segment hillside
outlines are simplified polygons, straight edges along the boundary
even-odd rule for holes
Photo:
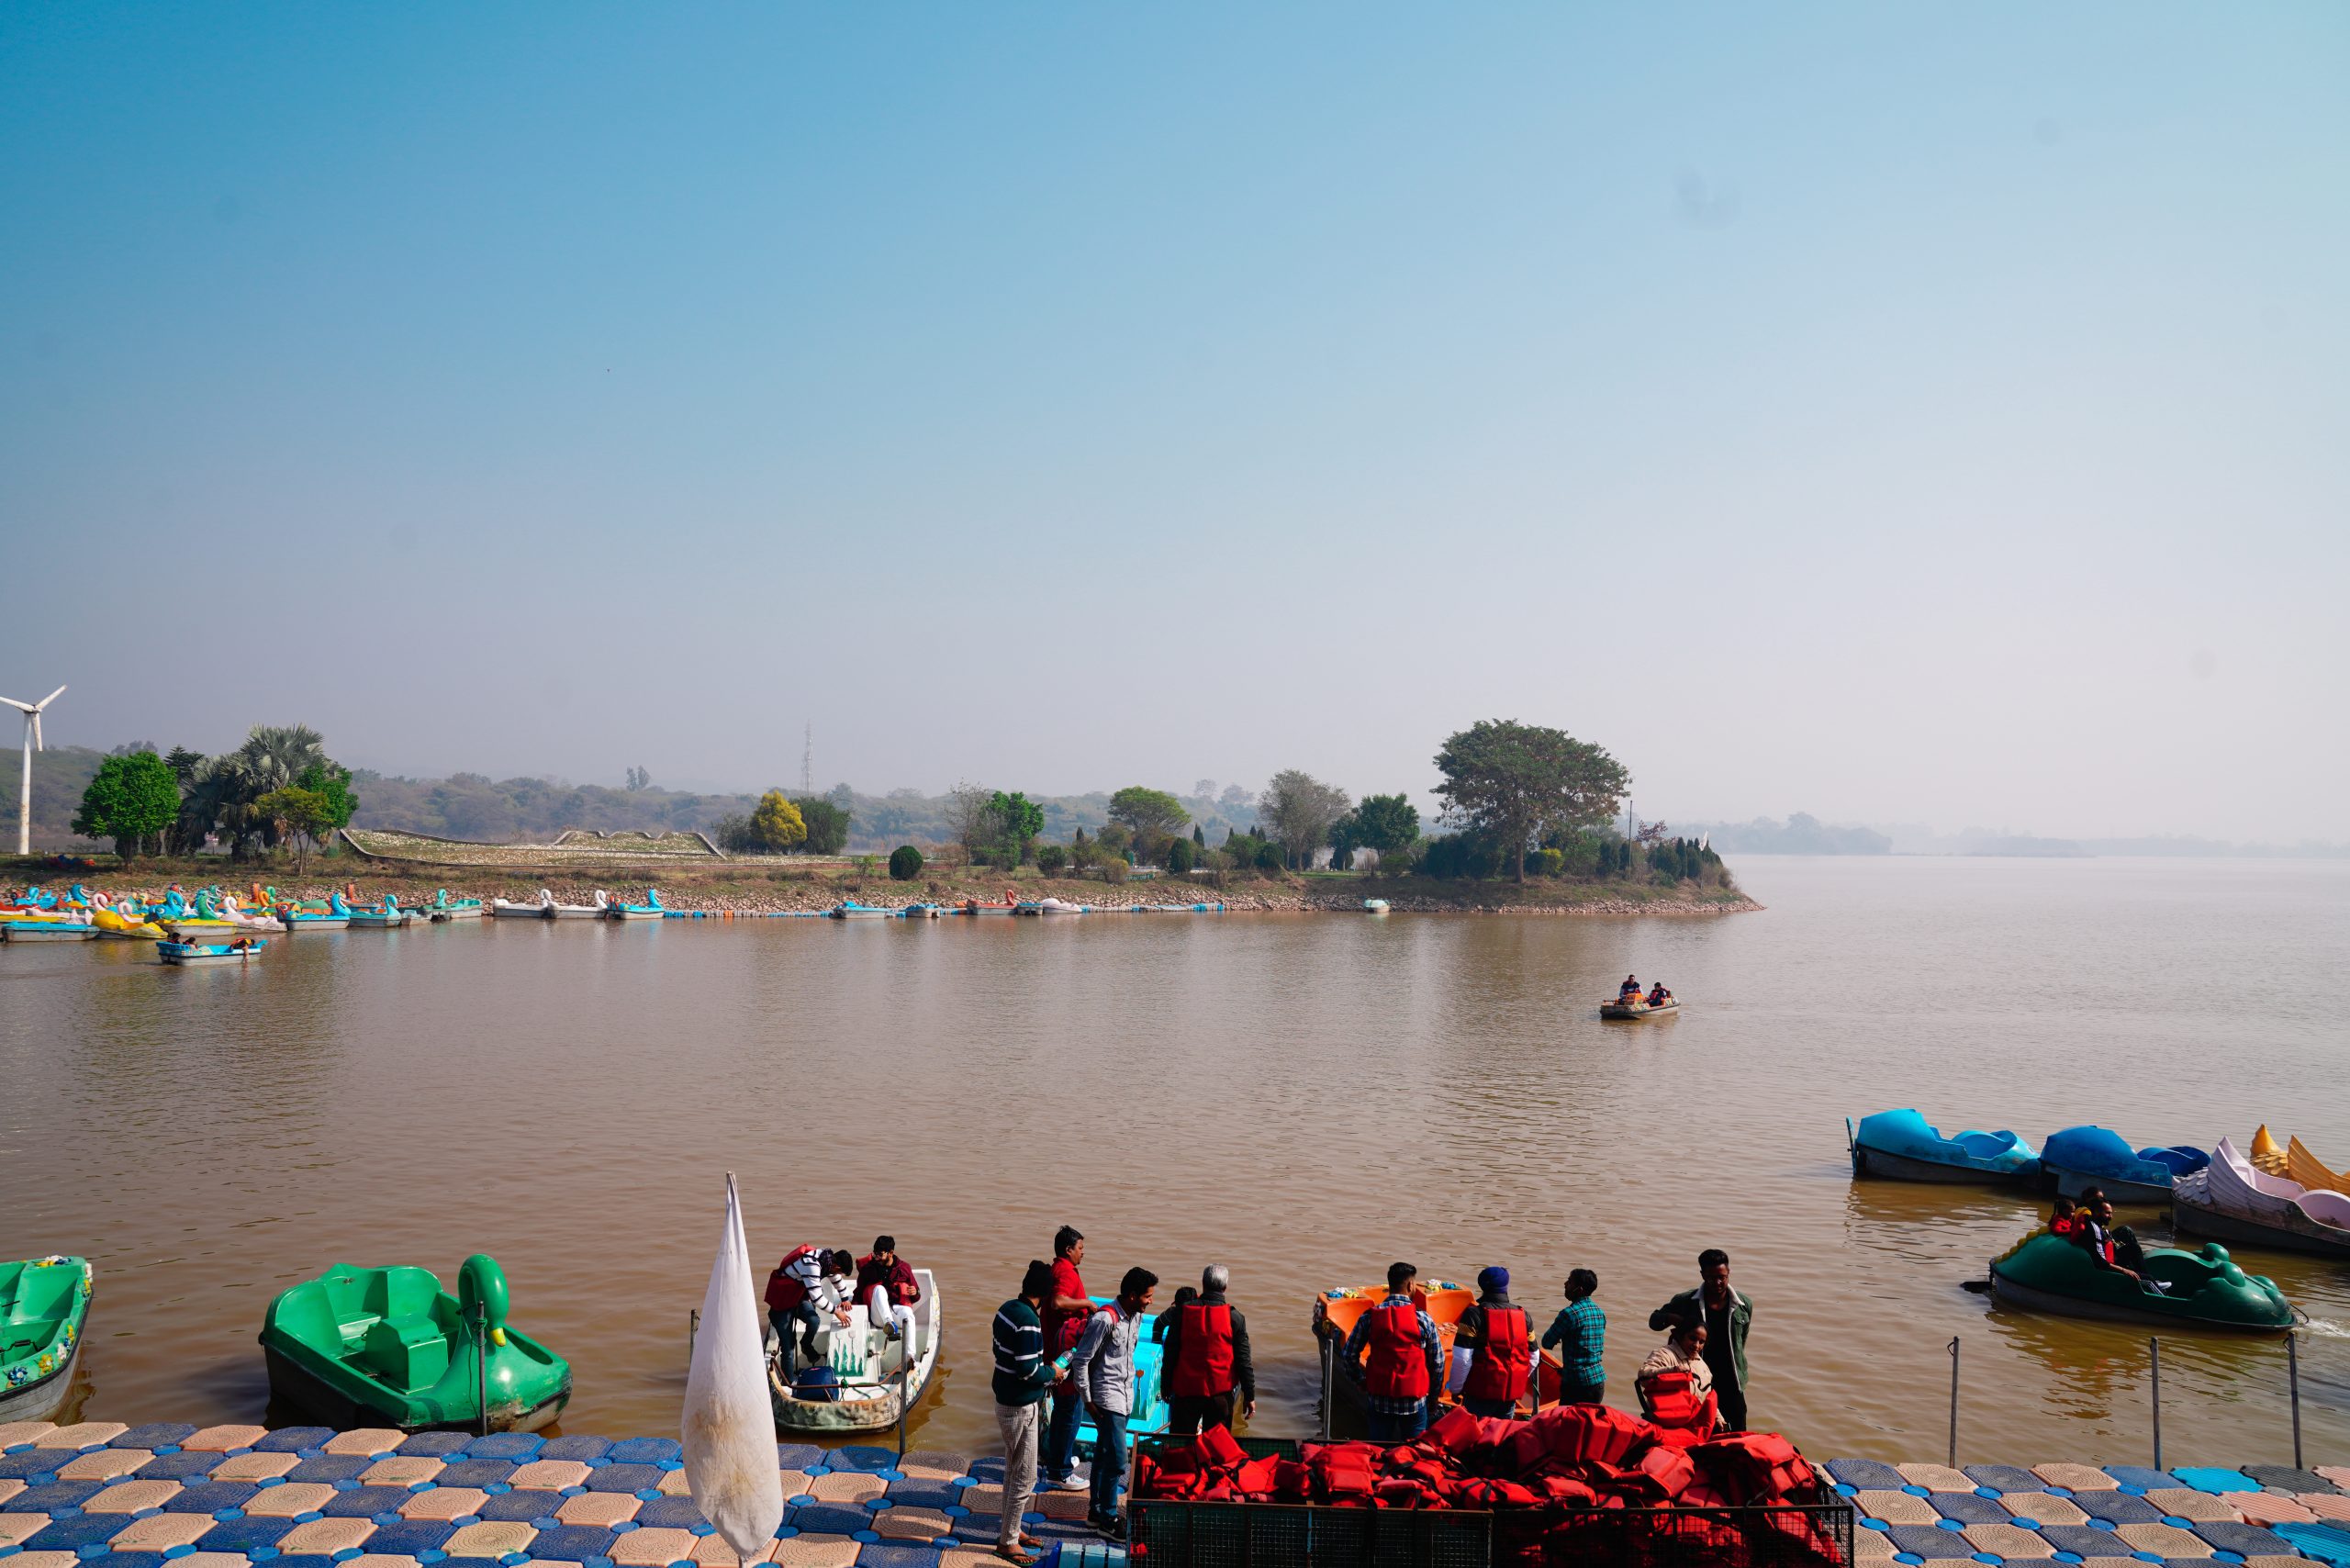
[[[34,754],[32,838],[36,849],[56,849],[84,843],[72,834],[71,825],[85,790],[106,754],[85,746],[53,746]],[[6,831],[0,846],[13,852],[18,802],[21,759],[13,744],[0,761],[0,828]]]

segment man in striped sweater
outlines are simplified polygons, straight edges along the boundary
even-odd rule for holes
[[[1022,1568],[1038,1561],[1032,1553],[1044,1543],[1021,1527],[1035,1489],[1041,1431],[1040,1406],[1063,1370],[1046,1358],[1040,1309],[1056,1293],[1053,1265],[1037,1259],[1029,1263],[1018,1295],[999,1307],[992,1325],[993,1367],[992,1388],[1006,1455],[997,1556]]]

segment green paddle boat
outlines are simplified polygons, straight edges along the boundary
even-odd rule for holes
[[[2122,1274],[2098,1269],[2085,1247],[2041,1229],[1990,1264],[1991,1289],[1999,1299],[2023,1308],[2090,1318],[2265,1333],[2289,1331],[2298,1319],[2295,1310],[2269,1278],[2247,1274],[2214,1242],[2193,1252],[2169,1249],[2145,1249],[2143,1275],[2165,1286],[2162,1294],[2147,1290]]]
[[[70,1389],[92,1288],[92,1271],[87,1260],[78,1257],[50,1256],[42,1259],[0,1262],[0,1422],[38,1419],[50,1415],[63,1403]]]
[[[340,1427],[386,1426],[401,1429],[536,1430],[554,1422],[570,1396],[572,1379],[568,1363],[532,1338],[506,1327],[509,1295],[506,1278],[495,1260],[476,1253],[462,1265],[457,1298],[447,1294],[432,1273],[416,1267],[361,1268],[340,1264],[274,1300],[261,1335],[273,1395]]]

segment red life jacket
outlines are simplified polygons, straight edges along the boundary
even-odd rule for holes
[[[1523,1309],[1510,1306],[1487,1308],[1485,1312],[1485,1342],[1472,1348],[1471,1364],[1462,1390],[1463,1398],[1516,1401],[1524,1397],[1528,1385],[1531,1361],[1527,1316]]]
[[[1695,1391],[1695,1375],[1686,1371],[1659,1372],[1640,1381],[1637,1388],[1651,1420],[1660,1427],[1710,1431],[1715,1422],[1715,1397],[1710,1392],[1700,1397]]]
[[[2076,1237],[2079,1233],[2080,1226],[2078,1219],[2071,1215],[2052,1218],[2048,1226],[2051,1234],[2068,1238]]]
[[[1222,1394],[1234,1389],[1235,1348],[1228,1304],[1191,1302],[1178,1309],[1175,1326],[1178,1338],[1176,1361],[1165,1376],[1166,1394],[1175,1397],[1209,1397]]]
[[[1425,1397],[1431,1389],[1416,1305],[1407,1296],[1382,1304],[1370,1311],[1366,1350],[1365,1386],[1371,1394],[1386,1397]]]
[[[801,1245],[788,1253],[768,1278],[764,1294],[765,1303],[772,1310],[788,1313],[799,1306],[807,1297],[807,1290],[802,1282],[787,1272],[792,1264],[818,1251],[813,1245]]]

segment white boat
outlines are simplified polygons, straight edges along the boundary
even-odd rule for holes
[[[240,934],[282,934],[286,928],[285,924],[273,913],[257,913],[242,910],[233,896],[225,894],[219,902],[223,916]]]
[[[605,913],[608,918],[620,921],[637,920],[658,920],[664,917],[666,912],[661,903],[656,889],[648,888],[645,895],[646,901],[643,904],[631,904],[621,902],[605,902]],[[599,891],[598,895],[599,902],[604,902],[604,895]]]
[[[2350,1193],[2305,1187],[2287,1177],[2261,1171],[2222,1137],[2209,1167],[2176,1179],[2171,1192],[2175,1226],[2233,1242],[2350,1259]]]
[[[1366,898],[1363,902],[1363,907],[1366,913],[1377,914],[1384,914],[1390,912],[1389,901],[1378,898]]]
[[[864,1302],[851,1305],[849,1324],[842,1325],[822,1314],[815,1338],[818,1364],[831,1365],[840,1381],[811,1398],[783,1383],[780,1372],[780,1347],[770,1327],[766,1336],[771,1397],[778,1432],[872,1431],[891,1427],[922,1398],[937,1368],[943,1339],[943,1308],[932,1270],[913,1270],[921,1294],[913,1308],[913,1345],[906,1346],[887,1328],[874,1328]]]
[[[550,918],[549,912],[552,906],[552,894],[543,891],[541,900],[527,902],[509,901],[501,897],[492,899],[487,908],[491,918],[543,920]]]
[[[240,945],[193,944],[167,941],[156,943],[162,963],[176,966],[192,966],[242,963],[257,956],[266,945],[266,938],[239,938]]]
[[[548,910],[546,918],[558,920],[574,919],[602,919],[608,916],[609,896],[600,890],[595,891],[591,904],[573,905],[555,902],[550,890],[541,890],[541,896]]]
[[[1600,1006],[1601,1017],[1609,1020],[1639,1020],[1667,1015],[1678,1011],[1681,1002],[1675,998],[1652,1005],[1644,1000],[1605,1002]]]
[[[1088,913],[1088,907],[1055,897],[1048,897],[1038,903],[1037,907],[1039,914],[1077,914]]]

